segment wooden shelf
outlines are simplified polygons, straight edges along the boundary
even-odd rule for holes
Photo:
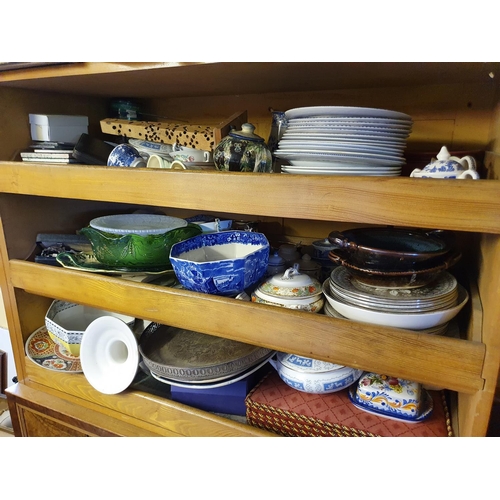
[[[91,63],[87,62],[0,72],[0,86],[73,94],[114,97],[122,95],[135,98],[176,97],[292,92],[305,90],[309,92],[336,89],[462,83],[486,83],[495,84],[500,73],[499,62],[461,63],[456,62],[422,63],[404,63],[294,62],[221,62],[105,63]]]
[[[161,171],[149,169],[129,169],[75,165],[65,166],[41,164],[35,166],[19,162],[3,162],[0,180],[0,190],[6,193],[86,200],[101,200],[104,188],[107,202],[128,203],[186,209],[236,213],[289,218],[434,228],[475,232],[500,233],[500,196],[500,181],[482,180],[458,183],[454,180],[374,177],[325,177],[321,176],[184,171]],[[408,199],[413,202],[409,208]],[[232,202],[228,208],[228,198]]]
[[[284,352],[290,352],[370,371],[389,373],[395,376],[469,393],[483,389],[484,382],[481,376],[486,347],[481,343],[359,323],[332,318],[325,315],[283,309],[270,306],[165,287],[153,286],[121,279],[16,260],[11,260],[9,272],[12,286],[33,294],[80,303],[178,327],[258,345]],[[192,314],[192,311],[203,311],[203,314]]]

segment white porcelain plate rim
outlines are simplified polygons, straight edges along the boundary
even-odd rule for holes
[[[341,124],[342,123],[367,123],[393,125],[400,125],[408,127],[414,123],[412,119],[391,118],[371,116],[369,117],[345,116],[306,116],[308,117],[294,118],[290,118],[286,121],[291,124],[332,122]]]
[[[334,142],[326,143],[314,142],[308,142],[304,141],[300,142],[285,141],[281,140],[278,147],[281,150],[310,150],[321,151],[334,149],[346,152],[356,152],[380,154],[401,158],[403,155],[405,149],[404,147],[398,148],[387,148],[375,146],[363,145],[357,145]]]
[[[406,145],[407,139],[402,137],[372,135],[342,134],[327,132],[314,132],[299,130],[288,131],[287,129],[283,135],[281,140],[293,138],[298,138],[304,140],[322,139],[335,140],[342,142],[350,141],[355,142],[370,142],[380,144],[395,144]]]
[[[308,168],[300,170],[289,170],[285,167],[281,167],[281,173],[288,175],[325,175],[356,176],[358,177],[369,176],[397,177],[401,175],[401,171],[393,172],[379,172],[371,170],[356,171],[348,170],[337,170],[333,169],[329,170],[323,169]]]
[[[305,117],[326,116],[353,117],[379,117],[412,120],[411,116],[401,112],[377,108],[361,107],[331,106],[312,106],[308,107],[293,108],[285,112],[285,117],[289,119]]]

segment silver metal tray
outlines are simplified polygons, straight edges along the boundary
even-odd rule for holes
[[[272,354],[272,350],[232,340],[156,323],[151,323],[142,334],[139,343],[139,351],[143,359],[144,363],[153,374],[175,381],[184,382],[214,382],[224,380],[244,371],[257,364]]]

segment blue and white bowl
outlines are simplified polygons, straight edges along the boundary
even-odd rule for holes
[[[141,155],[138,150],[129,144],[120,144],[113,149],[110,154],[107,161],[107,166],[135,167],[146,167],[147,163]]]
[[[170,254],[170,261],[179,282],[188,290],[215,295],[234,296],[254,285],[264,276],[268,264],[270,245],[265,235],[261,233],[242,231],[224,231],[213,233],[204,233],[173,245]]]
[[[271,359],[270,363],[276,370],[281,379],[289,386],[299,391],[314,394],[325,394],[337,392],[350,386],[356,382],[363,373],[363,371],[350,367],[338,365],[333,369],[325,371],[307,371],[302,367],[298,369],[293,369],[287,366],[280,361],[279,355],[276,359]]]

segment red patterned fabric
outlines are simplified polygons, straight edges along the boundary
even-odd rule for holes
[[[430,417],[421,423],[407,423],[371,414],[355,407],[350,401],[347,389],[332,394],[310,394],[295,390],[283,382],[275,371],[268,374],[253,390],[246,398],[247,418],[249,424],[286,436],[372,436],[395,437],[444,437],[453,435],[443,391],[429,391],[433,399],[434,408]]]

